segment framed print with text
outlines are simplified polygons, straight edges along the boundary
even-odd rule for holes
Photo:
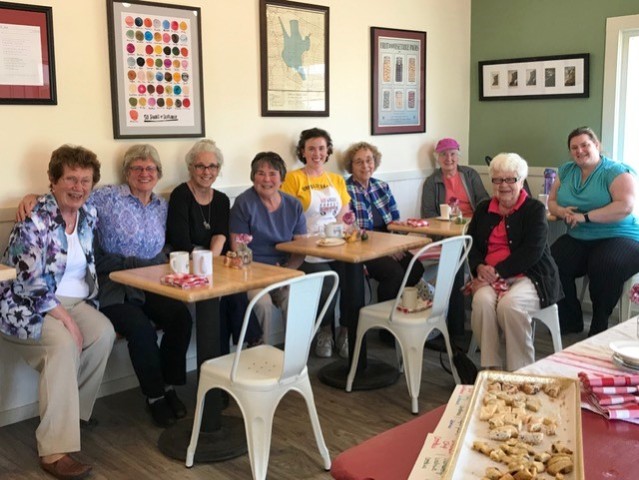
[[[479,62],[479,101],[562,98],[583,98],[589,96],[589,54],[575,54],[552,56],[486,61]]]
[[[261,116],[329,116],[329,8],[325,7],[282,0],[260,0],[260,45],[261,67]]]
[[[0,2],[0,104],[40,104],[57,105],[55,71],[52,7]]]
[[[426,32],[375,27],[371,27],[371,37],[372,121],[371,134],[375,135],[409,133],[422,133],[426,131],[425,113],[426,71]]]
[[[111,90],[114,138],[200,137],[205,135],[205,131],[202,72],[201,25],[201,8],[140,1],[107,0],[107,10],[111,75]]]

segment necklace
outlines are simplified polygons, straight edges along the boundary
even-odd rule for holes
[[[196,202],[198,205],[202,215],[203,221],[203,225],[206,230],[210,230],[211,228],[211,223],[210,225],[211,217],[211,205],[209,202],[208,207],[208,222],[204,214],[204,212],[202,206],[198,203]]]
[[[208,203],[208,222],[203,210],[202,205],[198,200],[196,190],[188,181],[187,184],[193,195],[196,203],[198,206],[202,215],[203,225],[206,230],[211,230],[211,204],[213,199],[212,190],[211,193],[211,199]]]

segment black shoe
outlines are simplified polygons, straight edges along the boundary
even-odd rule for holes
[[[187,413],[186,408],[183,402],[179,399],[175,390],[172,389],[165,392],[164,398],[166,402],[172,411],[176,418],[180,419],[185,417]]]
[[[162,428],[166,428],[176,423],[176,418],[164,396],[150,404],[148,398],[146,401],[148,409],[156,425]]]

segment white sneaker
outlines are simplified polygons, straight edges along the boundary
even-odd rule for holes
[[[332,356],[333,344],[333,340],[332,335],[330,331],[326,331],[320,330],[317,335],[317,339],[315,349],[315,353],[317,357],[325,358],[329,358]]]
[[[349,350],[348,335],[346,331],[339,334],[336,343],[336,348],[340,357],[345,359],[349,359]]]

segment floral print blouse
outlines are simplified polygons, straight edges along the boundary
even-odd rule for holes
[[[55,293],[64,273],[67,259],[67,238],[65,234],[65,224],[55,198],[51,193],[39,198],[31,214],[25,221],[16,223],[11,233],[8,246],[3,256],[2,262],[16,267],[17,277],[14,281],[0,283],[0,330],[3,334],[21,339],[40,339],[43,321],[47,312],[60,304]],[[89,286],[88,302],[97,307],[98,288],[93,249],[93,239],[97,221],[96,208],[87,203],[80,209],[77,230],[80,243],[86,258],[88,271],[86,280]]]

